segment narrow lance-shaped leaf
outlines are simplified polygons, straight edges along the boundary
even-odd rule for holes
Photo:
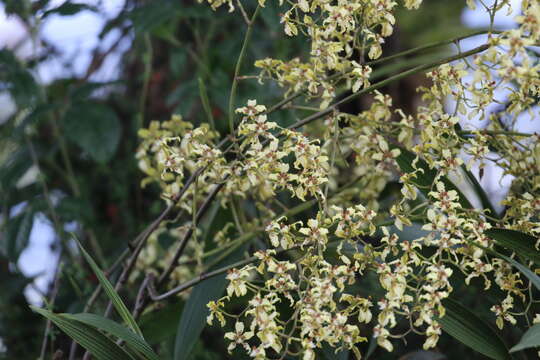
[[[496,241],[497,244],[511,250],[517,254],[524,257],[540,266],[540,254],[536,248],[537,238],[522,232],[508,229],[489,229],[485,231],[486,235]]]
[[[207,303],[220,297],[224,290],[226,281],[225,274],[205,281],[194,287],[190,296],[184,306],[182,312],[177,328],[174,352],[174,360],[188,359],[206,323],[206,319],[208,312]],[[206,215],[205,220],[202,224],[202,231],[203,235],[201,241],[206,242],[211,234],[212,230],[224,226],[219,223],[229,217],[223,212],[220,213],[221,207],[219,204],[214,204]],[[231,255],[226,256],[224,260],[214,267],[224,266],[223,262],[230,263],[234,261],[240,254],[235,253]]]
[[[143,355],[146,360],[159,360],[159,358],[152,349],[145,341],[143,338],[133,333],[131,330],[112,320],[95,314],[85,313],[81,313],[79,314],[62,314],[63,317],[80,322],[105,332],[125,341],[126,345],[133,350]]]
[[[329,346],[325,344],[322,349],[322,353],[323,357],[322,358],[326,360],[345,360],[349,359],[349,355],[350,351],[347,349],[341,350],[337,352],[336,352],[334,348]]]
[[[369,344],[368,349],[365,356],[365,359],[368,360],[375,351],[377,347],[377,341],[376,337],[371,337],[370,341],[369,339]]]
[[[486,193],[481,185],[474,175],[462,164],[462,169],[465,174],[469,180],[479,198],[484,209],[488,209],[491,217],[500,218],[499,214],[498,214]]]
[[[192,292],[184,307],[179,323],[175,341],[174,360],[183,360],[188,359],[190,354],[206,324],[206,319],[209,313],[207,305],[208,302],[219,298],[223,293],[227,284],[226,275],[224,274],[206,280],[194,287]],[[239,259],[246,246],[242,247],[226,257],[220,262],[213,266],[210,271],[233,263]],[[213,221],[215,214],[211,214],[211,218],[208,220],[208,224],[212,223],[214,225]],[[208,230],[204,232],[209,236]]]
[[[540,347],[540,324],[536,324],[527,330],[520,340],[519,343],[514,346],[510,349],[510,353],[515,352],[529,348],[536,347]]]
[[[101,285],[112,302],[112,303],[119,314],[129,327],[137,334],[142,337],[143,337],[142,333],[136,322],[130,312],[125,305],[107,278],[92,258],[86,251],[83,247],[77,239],[77,242],[83,255],[91,267],[99,281]]]
[[[183,307],[183,303],[177,302],[169,304],[164,307],[145,314],[140,319],[139,324],[147,342],[151,345],[157,344],[174,336],[176,332]]]
[[[129,360],[133,359],[125,350],[99,331],[89,326],[74,320],[68,319],[60,315],[55,314],[47,310],[31,306],[32,310],[38,313],[48,319],[61,329],[64,332],[99,360]]]
[[[200,97],[203,108],[207,116],[209,124],[210,124],[212,130],[216,131],[215,123],[210,104],[206,87],[204,81],[199,76],[198,80]]]
[[[210,301],[218,299],[222,294],[226,286],[226,282],[225,275],[221,275],[209,279],[197,285],[193,290],[189,298],[184,307],[178,328],[175,344],[174,357],[175,360],[183,360],[188,359],[190,354],[206,324],[206,318],[208,314],[208,310],[206,304]]]
[[[499,360],[510,359],[507,348],[498,335],[492,329],[473,313],[457,302],[447,298],[443,303],[446,310],[445,315],[437,319],[445,332],[472,349],[492,359]]]

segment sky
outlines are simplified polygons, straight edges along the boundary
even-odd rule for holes
[[[41,64],[36,74],[37,79],[43,83],[48,83],[68,73],[82,75],[90,62],[91,52],[97,44],[107,49],[119,36],[119,32],[112,32],[99,42],[98,35],[106,20],[117,15],[124,4],[124,0],[109,0],[103,1],[89,0],[84,3],[95,5],[101,4],[102,14],[85,11],[73,16],[68,17],[52,15],[41,25],[40,34],[64,53],[61,57],[54,58]],[[26,276],[36,276],[35,286],[44,291],[54,276],[58,254],[50,250],[54,239],[54,232],[43,216],[38,216],[31,233],[29,245],[21,255],[18,266]],[[14,17],[6,17],[0,4],[0,48],[5,47],[11,48],[21,43],[16,54],[23,59],[29,57],[35,51],[39,51],[39,47],[33,46],[23,25]],[[127,38],[119,47],[118,51],[110,57],[101,69],[93,75],[92,80],[106,81],[115,79],[118,74],[118,66],[121,54],[131,45],[131,39]],[[511,178],[503,178],[501,182],[491,180],[501,178],[501,170],[495,166],[487,169],[482,184],[495,199],[500,199],[508,188]],[[462,12],[462,23],[471,28],[484,28],[489,25],[488,20],[480,6],[475,11],[467,9]],[[498,13],[495,22],[495,28],[500,29],[507,29],[515,26],[513,19],[517,13],[510,14]],[[0,121],[15,110],[8,95],[0,93]],[[485,36],[479,36],[462,41],[462,50],[466,51],[483,43]],[[519,121],[521,131],[539,130],[532,122],[530,118],[525,117]],[[41,303],[39,292],[30,287],[25,291],[29,301],[35,304]],[[520,0],[512,0],[515,11],[519,10]],[[474,127],[480,124],[474,119],[468,126]],[[52,6],[60,5],[63,1],[54,0]]]

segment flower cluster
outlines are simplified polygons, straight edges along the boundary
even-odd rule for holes
[[[311,48],[309,60],[304,62],[297,58],[287,61],[268,58],[257,61],[254,65],[262,69],[261,78],[269,76],[277,80],[280,85],[286,87],[291,91],[307,89],[310,97],[317,97],[321,99],[320,108],[326,108],[335,96],[336,84],[341,80],[347,80],[346,85],[355,92],[370,85],[369,79],[372,69],[368,64],[357,63],[354,59],[358,52],[362,60],[365,54],[369,59],[376,59],[381,56],[384,39],[392,34],[395,21],[394,12],[398,3],[392,0],[364,1],[340,1],[332,2],[316,0],[302,0],[292,4],[281,16],[281,21],[284,25],[284,32],[291,37],[307,33],[311,42]],[[404,5],[409,9],[417,9],[422,0],[407,0]]]
[[[238,119],[237,131],[228,139],[218,143],[219,134],[206,124],[196,128],[176,115],[169,122],[154,123],[139,133],[143,139],[137,158],[147,177],[142,183],[159,182],[165,199],[173,200],[183,195],[179,204],[190,216],[183,226],[195,227],[192,214],[217,186],[223,186],[216,197],[223,207],[230,207],[235,221],[213,239],[220,247],[233,249],[252,234],[266,234],[259,238],[251,260],[244,267],[228,269],[226,296],[209,303],[209,322],[233,329],[225,334],[229,352],[244,351],[253,358],[260,359],[301,355],[305,360],[314,359],[322,346],[350,350],[360,359],[363,342],[371,336],[380,347],[393,352],[398,340],[413,332],[424,336],[423,349],[437,347],[448,302],[457,289],[478,281],[485,290],[495,289],[499,296],[488,304],[497,327],[529,320],[528,310],[534,301],[529,281],[505,257],[495,256],[499,248],[491,235],[493,230],[513,230],[540,237],[540,136],[514,131],[518,115],[534,112],[540,89],[540,62],[530,47],[540,42],[540,4],[524,0],[516,29],[498,33],[490,32],[485,46],[474,57],[434,67],[426,76],[432,84],[418,88],[423,102],[411,113],[394,107],[391,96],[370,90],[369,106],[355,114],[341,112],[337,106],[322,112],[322,122],[303,125],[305,132],[273,122],[272,110],[252,99],[230,115]],[[340,85],[355,93],[370,88],[371,60],[381,57],[383,40],[392,34],[398,2],[389,0],[286,1],[281,19],[287,36],[308,36],[312,46],[307,60],[260,59],[254,64],[262,70],[260,79],[271,77],[290,92],[305,92],[322,110],[330,106]],[[477,196],[467,189],[478,188],[485,168],[496,166],[515,180],[502,203],[504,213],[486,196]],[[156,240],[150,240],[139,269],[158,267]],[[509,4],[506,0],[485,8],[491,18]],[[483,118],[489,125],[482,129],[470,129],[467,119]],[[245,305],[242,310],[231,314],[226,307],[234,297]],[[191,249],[199,272],[204,250],[195,245]],[[226,4],[234,11],[233,0],[209,0],[214,9]],[[495,102],[505,106],[501,113],[490,113],[487,106]],[[421,0],[404,0],[403,5],[409,9],[419,8]],[[229,240],[228,228],[236,228],[239,239]],[[518,258],[511,247],[504,250],[507,256]],[[178,269],[173,282],[187,277]],[[503,88],[507,98],[497,99],[497,95]],[[238,210],[237,203],[251,205]],[[191,187],[186,179],[195,177]]]

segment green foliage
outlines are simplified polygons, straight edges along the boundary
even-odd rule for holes
[[[96,7],[87,4],[81,3],[76,3],[67,1],[57,7],[44,12],[43,17],[46,17],[50,15],[55,14],[62,16],[68,16],[73,15],[82,11],[85,10],[97,11]]]
[[[22,213],[12,218],[9,224],[7,225],[4,242],[4,253],[7,258],[13,261],[17,260],[22,252],[27,246],[35,215],[32,209],[24,209]]]
[[[58,315],[44,309],[32,307],[33,310],[51,321],[93,355],[99,360],[124,360],[133,359],[133,357],[126,351],[106,336],[94,328],[71,318],[66,317],[62,315]]]
[[[128,326],[134,333],[142,337],[142,333],[140,329],[132,315],[111,284],[105,275],[100,269],[93,259],[86,251],[79,242],[77,242],[82,253],[84,257],[91,267],[94,273],[97,277],[100,283],[107,295],[110,299],[113,305],[119,314]]]
[[[527,330],[520,340],[518,344],[514,345],[510,350],[511,353],[520,351],[526,349],[540,346],[540,324],[536,324]]]
[[[184,306],[183,301],[169,304],[162,308],[148,313],[142,316],[140,322],[140,326],[145,338],[149,344],[154,345],[159,344],[171,338],[175,335]]]
[[[540,266],[540,255],[536,248],[536,246],[538,239],[530,235],[518,231],[506,229],[490,229],[486,231],[487,235],[496,241],[496,243],[535,263],[538,266]]]
[[[498,335],[476,315],[465,307],[461,305],[456,301],[447,298],[444,303],[446,310],[446,314],[438,319],[444,331],[472,349],[492,359],[503,360],[510,359],[507,348]]]
[[[9,92],[18,106],[30,106],[35,104],[39,96],[39,90],[33,76],[28,70],[16,57],[12,52],[6,49],[0,49],[0,82]]]
[[[158,360],[159,358],[154,352],[150,346],[145,342],[143,338],[134,333],[129,329],[107,318],[98,315],[86,313],[79,314],[62,314],[65,318],[77,321],[105,332],[116,337],[126,342],[126,345],[133,351],[138,353],[148,360]]]
[[[225,289],[227,282],[224,274],[209,279],[195,286],[184,306],[177,330],[174,351],[174,360],[185,360],[189,359],[195,345],[198,341],[201,333],[206,326],[207,318],[210,312],[207,305],[210,301],[214,301],[221,297]],[[214,270],[233,263],[240,259],[244,249],[241,249],[231,254],[214,266],[212,270]]]
[[[100,163],[105,163],[110,160],[117,150],[121,134],[121,127],[118,119],[115,113],[108,107],[104,105],[88,102],[72,103],[66,113],[63,120],[67,138],[78,145],[92,157],[96,161]]]

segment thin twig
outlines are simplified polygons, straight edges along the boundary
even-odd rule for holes
[[[61,269],[62,265],[61,261],[61,257],[60,255],[56,269],[53,285],[53,288],[51,292],[50,299],[48,305],[52,311],[55,302],[59,289]],[[43,338],[40,355],[39,359],[44,360],[50,331],[52,326],[52,322],[48,318],[46,325],[44,333]]]
[[[476,32],[475,32],[439,42],[436,42],[422,46],[411,49],[406,50],[392,55],[368,62],[367,65],[372,65],[385,62],[417,52],[457,42],[463,40],[467,38],[484,34],[489,32],[489,30],[481,30]],[[265,113],[269,114],[278,110],[282,108],[289,103],[293,101],[305,93],[308,89],[304,89],[296,92],[292,94],[286,98],[280,101],[268,109]],[[325,80],[329,80],[337,78],[343,74],[339,73],[331,76]],[[498,31],[493,31],[493,33],[501,33]]]
[[[249,258],[241,261],[239,261],[234,263],[206,273],[202,273],[195,278],[180,285],[162,294],[158,295],[155,290],[153,283],[149,281],[148,286],[149,291],[148,292],[150,296],[153,301],[161,301],[172,296],[177,294],[194,286],[208,279],[224,273],[234,268],[243,266],[261,260],[257,257],[253,256]],[[300,248],[302,246],[309,246],[314,244],[312,243],[308,243],[310,244],[298,245],[288,249],[284,249],[277,251],[275,255],[277,255]]]
[[[501,31],[493,31],[484,29],[465,35],[459,36],[454,38],[441,41],[435,42],[417,47],[400,52],[393,55],[388,56],[378,59],[367,62],[366,65],[372,65],[392,60],[401,57],[414,53],[454,43],[456,43],[462,40],[472,37],[488,33],[494,33],[498,34]]]
[[[158,218],[154,221],[133,240],[130,244],[135,245],[135,248],[123,269],[115,285],[115,290],[119,291],[127,281],[146,242],[146,241],[150,236],[159,226],[169,214],[174,209],[176,205],[182,198],[196,178],[204,171],[204,168],[199,168],[192,174],[180,192],[172,201],[172,203],[160,214]],[[112,311],[112,301],[109,301],[104,316],[108,317]],[[91,300],[95,301],[99,295],[99,287],[92,296]],[[75,354],[76,345],[72,344],[72,348],[70,352],[70,357]],[[127,248],[120,257],[125,257],[130,252]],[[84,360],[89,359],[90,353],[87,351],[83,357]],[[143,295],[141,301],[143,308],[145,305]]]
[[[183,253],[187,244],[194,232],[194,228],[192,225],[188,230],[184,236],[173,258],[164,272],[160,277],[158,283],[160,286],[168,278],[176,266],[179,259]],[[196,217],[196,222],[198,223],[206,213],[211,204],[215,197],[218,193],[223,187],[227,178],[225,178],[224,181],[216,185],[212,192],[209,194],[197,212]]]
[[[152,73],[153,51],[152,43],[149,34],[144,34],[144,41],[146,48],[146,52],[143,57],[144,62],[143,85],[140,98],[139,105],[139,111],[137,117],[137,130],[143,127],[144,123],[145,115],[145,108],[147,100],[150,80]]]
[[[258,14],[261,5],[258,5],[253,15],[249,21],[248,24],[246,33],[239,56],[236,65],[232,84],[230,93],[228,110],[229,128],[231,134],[235,133],[234,132],[234,106],[236,95],[236,91],[238,83],[238,78],[240,74],[240,70],[244,59],[246,54],[247,47],[251,37],[254,22]]]
[[[303,119],[288,127],[290,129],[296,129],[304,125],[328,115],[334,111],[339,106],[350,102],[359,96],[371,92],[394,82],[402,79],[411,75],[425,71],[440,65],[444,64],[470,56],[481,52],[487,49],[492,45],[489,44],[485,44],[466,52],[452,56],[430,63],[421,65],[390,77],[350,95],[342,99],[325,109]]]

